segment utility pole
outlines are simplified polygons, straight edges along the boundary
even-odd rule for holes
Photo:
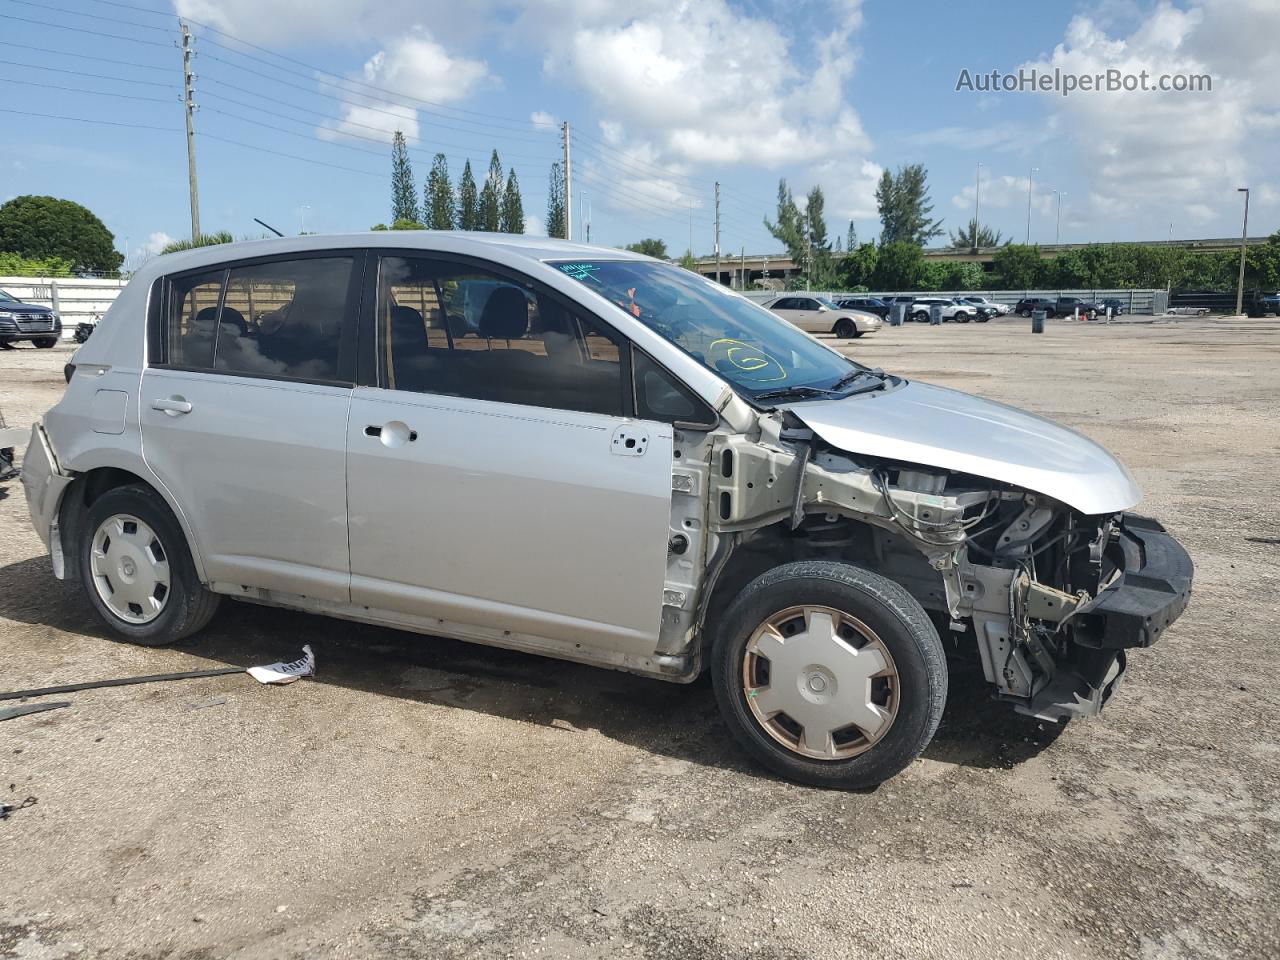
[[[1028,193],[1027,221],[1026,230],[1026,244],[1030,245],[1030,233],[1032,206],[1032,200],[1034,173],[1038,171],[1038,167],[1032,167],[1029,174]]]
[[[571,186],[572,182],[571,171],[571,134],[569,121],[562,122],[563,156],[564,196],[565,208],[565,239],[572,240],[572,199]]]
[[[591,237],[591,203],[588,197],[586,201],[585,241],[586,243],[590,243]]]
[[[180,21],[183,62],[184,99],[188,161],[190,209],[192,242],[198,241],[200,235],[199,210],[193,116],[196,106],[193,100],[193,83],[194,77],[192,68],[193,50],[193,39],[186,21]]]
[[[745,257],[745,245],[741,246],[740,275],[740,289],[743,293],[747,288],[746,270]]]
[[[1236,315],[1242,314],[1243,309],[1243,288],[1246,258],[1247,234],[1247,228],[1250,188],[1238,188],[1237,192],[1245,193],[1244,218],[1240,256],[1236,306]]]
[[[975,181],[975,208],[974,225],[972,241],[972,253],[976,255],[979,247],[980,204],[980,181],[982,162],[977,163],[977,171]]]
[[[1060,245],[1060,231],[1061,209],[1062,197],[1066,195],[1064,191],[1054,191],[1057,201],[1056,225],[1055,230],[1055,245]]]
[[[720,237],[720,184],[717,180],[715,183],[715,214],[714,237],[715,272],[715,282],[720,283],[721,258]]]
[[[811,245],[810,216],[807,208],[803,220],[805,241],[806,241],[804,264],[806,291],[811,289],[810,267],[811,259]]]

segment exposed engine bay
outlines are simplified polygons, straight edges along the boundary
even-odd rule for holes
[[[1192,568],[1186,553],[1156,522],[1125,513],[1086,515],[1043,494],[970,474],[849,453],[827,444],[792,413],[781,411],[759,417],[760,434],[677,435],[678,458],[673,476],[673,541],[663,626],[663,649],[676,661],[720,602],[761,570],[779,562],[810,557],[845,561],[879,572],[907,588],[930,614],[953,652],[977,658],[996,695],[1022,713],[1053,721],[1097,714],[1112,695],[1126,669],[1125,649],[1151,644],[1182,611],[1189,597]],[[697,594],[696,615],[689,614],[688,593]],[[1158,563],[1161,576],[1151,576],[1151,564]]]

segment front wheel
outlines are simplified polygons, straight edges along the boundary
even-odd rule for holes
[[[54,347],[57,343],[57,338],[40,338],[32,341],[34,346],[38,348],[47,349]]]
[[[1017,312],[1020,317],[1027,318],[1031,317],[1031,311],[1025,309],[1017,311]]]
[[[166,503],[153,491],[139,484],[111,489],[94,501],[85,515],[80,533],[79,554],[82,584],[97,613],[112,630],[130,642],[148,646],[158,646],[177,641],[204,628],[216,611],[220,597],[207,590],[199,580],[181,527]]]
[[[967,313],[959,312],[954,315],[955,322],[960,323],[968,323],[971,318]]]
[[[777,567],[751,582],[730,607],[716,635],[711,664],[715,692],[722,714],[735,737],[758,762],[786,778],[811,785],[849,789],[874,786],[900,772],[926,748],[938,726],[947,695],[947,670],[941,640],[921,605],[900,585],[872,572],[846,564],[826,561],[800,561]]]
[[[916,322],[927,322],[930,316],[925,312],[919,311],[912,314],[912,320]]]
[[[847,318],[841,318],[835,325],[833,331],[836,337],[843,339],[851,339],[858,335],[854,322]]]

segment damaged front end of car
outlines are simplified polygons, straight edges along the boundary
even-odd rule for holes
[[[996,696],[1023,713],[1054,722],[1098,713],[1113,695],[1126,669],[1126,650],[1151,645],[1182,612],[1190,596],[1193,567],[1185,550],[1156,522],[1125,511],[1136,501],[1136,488],[1117,461],[1116,493],[1087,497],[1068,484],[1062,488],[1077,504],[1010,482],[1017,469],[995,467],[985,476],[944,465],[913,462],[836,447],[822,417],[782,408],[759,415],[755,431],[707,435],[675,468],[677,515],[682,486],[690,503],[706,503],[706,529],[675,516],[673,526],[694,556],[672,558],[676,567],[705,568],[705,577],[677,588],[664,609],[664,640],[670,664],[698,658],[690,642],[748,580],[771,566],[802,558],[830,559],[865,567],[900,583],[928,610],[955,653],[977,659]],[[1091,456],[1102,449],[1078,435],[1023,414],[1059,446],[1079,441]],[[871,416],[889,408],[855,399],[860,415]],[[1119,508],[1085,512],[1109,501]],[[697,594],[694,615],[685,593]]]

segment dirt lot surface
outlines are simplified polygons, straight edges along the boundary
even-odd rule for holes
[[[73,707],[0,723],[0,799],[39,801],[0,822],[0,958],[552,957],[745,958],[852,957],[1280,957],[1280,575],[1280,321],[1190,321],[1166,324],[1051,324],[1047,335],[1031,336],[1028,321],[888,329],[848,345],[860,360],[1026,407],[1080,429],[1122,456],[1145,489],[1144,511],[1160,517],[1191,551],[1199,570],[1191,608],[1155,649],[1135,652],[1124,688],[1103,717],[1051,731],[990,704],[973,681],[958,676],[937,741],[904,775],[870,793],[825,792],[782,783],[750,764],[728,740],[706,683],[684,687],[463,644],[227,602],[207,633],[175,649],[139,649],[107,640],[76,586],[55,581],[15,481],[0,488],[0,679],[3,689],[294,658],[311,642],[320,676],[283,688],[264,688],[243,676],[70,694]],[[11,423],[26,423],[59,397],[65,350],[0,352],[0,406]]]

